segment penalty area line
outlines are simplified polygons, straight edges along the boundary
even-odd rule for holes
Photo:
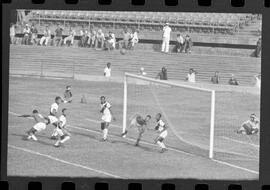
[[[53,160],[69,165],[76,167],[81,168],[92,171],[98,173],[115,178],[121,178],[121,177],[107,172],[95,169],[79,164],[78,164],[71,162],[60,159],[46,154],[44,154],[34,151],[20,147],[8,144],[8,147],[18,150],[26,152],[32,154],[37,155],[48,158],[52,160]]]

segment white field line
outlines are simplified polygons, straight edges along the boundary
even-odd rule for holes
[[[60,159],[46,154],[44,154],[34,151],[20,147],[8,144],[8,147],[18,150],[19,150],[32,154],[37,155],[48,158],[52,160],[53,160],[69,165],[76,167],[82,168],[88,170],[98,173],[115,178],[121,178],[121,177],[104,171],[95,169],[79,164],[78,164],[71,162]]]
[[[221,136],[219,137],[230,141],[236,142],[242,144],[247,144],[252,146],[256,148],[260,148],[258,147],[260,146],[252,143],[249,143],[241,141],[227,137],[223,136]]]
[[[231,164],[230,164],[226,162],[221,161],[213,159],[211,159],[211,160],[220,164],[222,164],[228,166],[245,171],[256,174],[260,173],[259,172],[252,170],[250,170],[246,168]],[[88,131],[94,133],[99,134],[101,133],[94,130],[84,128],[68,125],[66,125],[72,128]],[[188,155],[193,156],[197,156],[197,155],[190,153],[189,153],[179,150],[173,148],[169,148],[169,146],[167,149],[172,151]],[[156,146],[156,145],[143,141],[140,142],[143,144],[148,144],[146,145]],[[21,114],[18,114],[14,112],[9,111],[9,113],[17,116]],[[125,138],[126,139],[134,142],[137,140],[129,138]],[[119,136],[113,135],[107,135],[110,136],[118,137]],[[96,120],[96,124],[98,122],[100,122]]]

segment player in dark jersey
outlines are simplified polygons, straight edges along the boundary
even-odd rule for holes
[[[137,127],[138,131],[138,137],[136,141],[135,146],[138,146],[141,139],[143,133],[144,133],[148,123],[151,118],[151,117],[152,116],[148,115],[144,118],[140,115],[139,114],[135,114],[132,118],[129,126],[130,128],[135,127]],[[126,129],[125,133],[122,134],[122,136],[125,136],[127,134],[127,130]]]
[[[65,87],[67,88],[66,89],[64,93],[63,102],[66,103],[71,103],[72,102],[72,98],[71,87],[70,85]]]

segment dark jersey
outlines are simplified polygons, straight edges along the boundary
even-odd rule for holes
[[[137,116],[136,119],[137,123],[142,126],[147,124],[145,118],[144,120],[141,116]]]
[[[72,95],[71,91],[67,90],[66,90],[64,94],[64,98],[67,99],[72,97]]]

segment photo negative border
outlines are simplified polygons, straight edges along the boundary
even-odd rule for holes
[[[175,189],[188,190],[228,190],[238,190],[242,189],[245,190],[270,189],[270,166],[269,162],[270,158],[270,116],[269,118],[270,108],[270,75],[270,1],[269,0],[3,0],[2,5],[2,91],[1,152],[1,189],[20,190],[32,189],[39,190],[70,189],[74,190],[95,189],[125,190],[129,189],[144,190],[148,190],[152,189],[159,190],[171,190]],[[38,9],[71,10],[92,10],[115,11],[151,11],[174,12],[204,12],[237,13],[253,13],[262,14],[262,51],[261,66],[262,78],[261,101],[261,125],[260,150],[260,171],[259,180],[243,181],[213,180],[199,180],[181,179],[159,180],[129,180],[113,179],[91,178],[74,178],[60,177],[56,178],[50,177],[7,177],[7,156],[8,112],[8,104],[9,80],[8,76],[9,70],[9,33],[10,11],[15,9]]]

